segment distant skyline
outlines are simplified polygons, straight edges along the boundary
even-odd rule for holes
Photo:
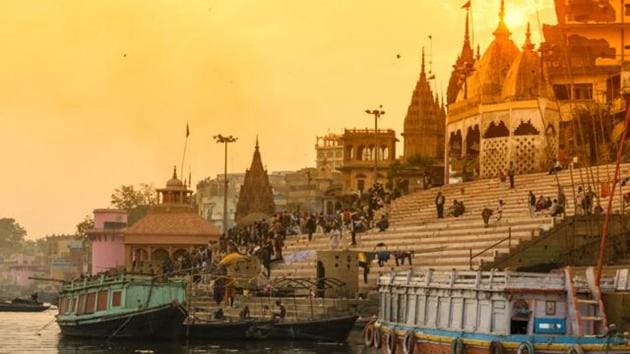
[[[229,172],[243,172],[250,164],[257,134],[259,138],[263,161],[269,171],[293,170],[315,165],[315,137],[347,128],[370,128],[374,123],[363,110],[382,105],[386,113],[378,125],[401,133],[407,107],[420,70],[420,55],[423,45],[437,78],[433,85],[440,94],[445,91],[452,68],[462,45],[465,19],[464,0],[338,1],[227,0],[147,1],[105,0],[4,0],[0,6],[0,44],[3,49],[0,94],[0,163],[4,171],[0,185],[0,217],[13,217],[27,229],[29,240],[55,233],[72,233],[84,216],[109,205],[111,191],[123,184],[150,183],[159,188],[170,178],[173,165],[180,166],[187,122],[190,128],[185,178],[191,170],[194,183],[223,171],[223,148],[212,140],[213,134],[236,135],[240,140],[230,145]],[[540,23],[555,23],[553,0],[506,0],[506,18],[516,44],[523,45],[526,23],[531,21],[534,41],[540,43]],[[483,51],[490,41],[498,20],[499,0],[473,0],[474,37]]]

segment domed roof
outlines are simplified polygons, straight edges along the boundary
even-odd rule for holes
[[[504,21],[505,12],[504,5],[504,1],[501,2],[500,19],[499,24],[494,33],[495,38],[486,50],[482,57],[475,65],[475,71],[468,81],[467,88],[467,98],[480,101],[483,103],[490,103],[500,100],[504,81],[512,64],[520,52],[516,45],[510,38],[511,34]],[[461,101],[465,100],[463,89],[459,93],[457,101]]]
[[[531,32],[528,24],[526,39],[523,50],[514,61],[506,77],[502,92],[503,99],[522,100],[532,99],[538,97],[546,97],[548,92],[545,81],[542,77],[542,72],[539,55],[534,50],[534,46],[531,41]]]
[[[184,185],[182,181],[177,178],[176,169],[176,167],[174,167],[173,174],[172,178],[167,181],[166,186],[167,188],[172,187],[184,187]]]

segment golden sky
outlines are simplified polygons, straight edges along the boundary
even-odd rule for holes
[[[186,124],[190,125],[186,176],[190,167],[194,181],[223,171],[223,148],[210,140],[217,133],[236,135],[240,140],[230,148],[229,171],[242,172],[250,163],[255,137],[259,135],[263,160],[269,170],[292,170],[314,165],[315,136],[348,128],[373,126],[364,110],[382,104],[387,112],[379,125],[401,132],[404,116],[419,73],[419,54],[423,45],[430,52],[429,34],[433,36],[433,70],[437,73],[436,89],[446,88],[451,67],[462,44],[465,11],[460,9],[465,0],[184,0],[3,0],[0,4],[0,165],[3,171],[0,186],[0,217],[14,217],[35,238],[54,233],[70,233],[82,218],[96,208],[108,206],[111,190],[122,184],[152,183],[161,187],[170,176],[174,164],[180,165]],[[535,42],[539,42],[537,9],[542,23],[554,23],[553,0],[506,0],[508,24],[519,47],[523,42],[526,21],[532,21]],[[476,39],[485,49],[497,24],[499,0],[472,0]]]

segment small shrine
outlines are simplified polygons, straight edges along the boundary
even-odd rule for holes
[[[149,210],[148,214],[130,227],[124,232],[125,264],[128,271],[158,271],[167,260],[173,261],[183,258],[189,257],[194,249],[198,247],[205,247],[210,243],[218,241],[221,233],[216,227],[201,217],[196,213],[192,204],[192,191],[177,176],[176,170],[174,169],[172,178],[167,181],[165,188],[158,189],[158,203]]]

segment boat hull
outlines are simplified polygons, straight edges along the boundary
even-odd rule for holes
[[[63,335],[67,336],[93,338],[140,339],[174,339],[180,332],[182,324],[187,315],[185,310],[179,303],[173,303],[153,308],[112,316],[105,316],[87,319],[69,320],[62,320],[58,319],[59,326]]]
[[[0,304],[0,312],[43,312],[51,307],[47,305],[36,305],[14,304]]]
[[[354,325],[358,317],[353,315],[319,320],[287,322],[276,322],[271,329],[268,338],[273,339],[305,340],[327,342],[343,342],[347,340],[348,336]]]
[[[225,322],[221,321],[184,324],[182,330],[185,336],[192,339],[234,340],[249,339],[265,339],[269,334],[273,321],[257,321],[253,320],[251,321]]]
[[[541,336],[511,335],[495,335],[455,332],[442,330],[415,328],[398,324],[378,323],[374,325],[374,331],[380,331],[380,348],[388,348],[388,336],[395,335],[395,353],[402,353],[406,334],[413,330],[415,336],[414,353],[452,354],[453,342],[459,338],[464,344],[463,354],[493,354],[497,352],[491,350],[491,342],[497,342],[501,344],[503,354],[511,353],[516,354],[523,343],[528,342],[532,344],[536,354],[568,354],[572,348],[578,347],[582,349],[585,354],[630,354],[630,346],[624,344],[622,339],[616,338],[610,339],[607,346],[607,339],[603,337]]]

